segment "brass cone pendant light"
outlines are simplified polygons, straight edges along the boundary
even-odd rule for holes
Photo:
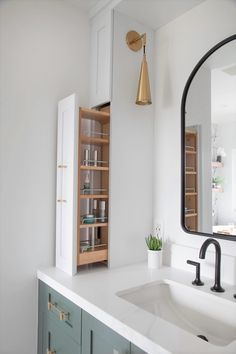
[[[136,51],[140,50],[143,46],[143,60],[141,66],[139,81],[137,95],[136,100],[136,104],[141,105],[147,105],[152,104],[151,98],[150,81],[149,83],[148,67],[147,63],[145,50],[146,44],[146,34],[138,35],[140,34],[135,31],[129,31],[126,36],[126,40],[127,44],[131,50]]]
[[[148,68],[147,64],[145,50],[144,52],[143,61],[142,61],[140,74],[138,88],[136,100],[136,104],[141,105],[147,105],[152,104],[151,97],[150,85],[149,81]]]

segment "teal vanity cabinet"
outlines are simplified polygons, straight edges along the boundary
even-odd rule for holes
[[[145,354],[145,352],[138,348],[121,336],[86,312],[51,288],[39,280],[39,300],[38,323],[38,354]]]
[[[46,325],[45,325],[43,329],[42,352],[44,354],[79,354],[81,353],[81,349],[80,344],[76,342],[73,338],[67,335],[65,335],[53,319],[49,318]]]
[[[38,354],[81,354],[81,320],[82,310],[77,306],[39,280],[39,301],[38,324]]]
[[[82,354],[130,354],[130,342],[125,339],[93,317],[84,311],[83,310],[82,317]]]

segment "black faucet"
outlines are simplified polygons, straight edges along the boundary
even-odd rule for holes
[[[215,283],[213,287],[211,287],[211,290],[217,292],[222,292],[226,291],[221,287],[221,282],[220,278],[221,278],[220,272],[221,264],[221,248],[219,242],[212,238],[208,238],[203,244],[200,250],[199,254],[199,258],[201,259],[205,259],[205,257],[206,251],[209,245],[212,244],[215,246]]]

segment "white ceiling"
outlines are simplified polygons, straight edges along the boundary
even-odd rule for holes
[[[65,0],[63,1],[67,1],[75,5],[84,10],[88,11],[98,3],[102,0]]]
[[[119,4],[114,8],[119,11],[154,29],[157,29],[171,21],[180,16],[187,11],[198,5],[202,2],[207,0],[121,0]],[[79,7],[86,11],[90,11],[94,7],[100,2],[102,4],[105,0],[63,0],[69,2]]]
[[[137,21],[147,25],[154,29],[157,29],[172,21],[194,7],[198,5],[205,0],[124,0],[117,5],[116,9],[125,14],[137,20]]]

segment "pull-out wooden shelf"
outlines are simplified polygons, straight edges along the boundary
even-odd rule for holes
[[[107,195],[103,194],[105,195],[100,194],[102,195],[88,194],[82,194],[84,195],[80,195],[80,199],[107,199],[110,197],[106,194]]]
[[[110,114],[107,112],[95,110],[94,109],[80,108],[80,115],[82,119],[88,119],[97,121],[103,124],[109,123],[110,118]]]
[[[198,148],[197,143],[198,137],[197,132],[194,128],[189,130],[185,131],[185,209],[190,209],[190,213],[185,213],[185,225],[188,230],[193,231],[198,231],[198,164],[197,160],[198,156]]]
[[[185,150],[185,153],[188,154],[192,155],[196,155],[196,151],[194,150]]]
[[[83,229],[83,228],[96,227],[104,227],[108,226],[108,223],[92,223],[90,224],[80,224],[80,228]]]
[[[79,260],[78,265],[82,265],[89,264],[97,262],[106,261],[108,260],[108,251],[107,246],[103,246],[99,247],[96,247],[94,250],[85,252],[79,254]]]
[[[188,213],[190,214],[185,214],[185,218],[193,217],[197,216],[197,213]]]
[[[195,175],[198,174],[194,171],[186,171],[185,174],[188,175]]]
[[[109,239],[109,230],[108,226],[109,218],[109,162],[110,130],[110,106],[100,107],[100,110],[83,108],[80,108],[79,125],[80,123],[79,149],[78,198],[78,218],[80,222],[77,228],[77,266],[99,262],[108,261]],[[94,223],[82,223],[89,214],[95,216]],[[89,248],[88,251],[80,252],[84,250],[83,243],[84,241]],[[94,166],[95,160],[95,150],[96,152],[96,166]]]
[[[81,165],[80,168],[82,170],[98,171],[109,171],[109,167],[95,166],[87,166]]]
[[[81,142],[85,144],[92,144],[96,145],[103,144],[109,144],[109,139],[105,138],[94,137],[82,136],[81,137]]]

